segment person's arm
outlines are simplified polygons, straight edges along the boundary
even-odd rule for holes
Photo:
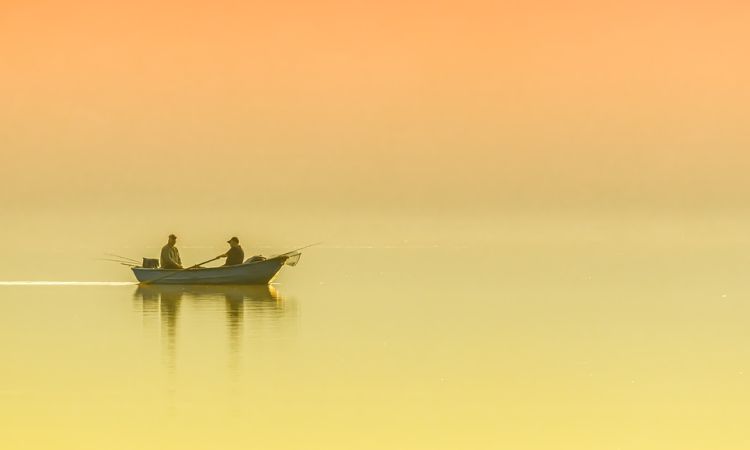
[[[179,251],[175,248],[173,248],[174,253],[170,252],[170,258],[169,259],[171,264],[172,264],[177,268],[178,268],[182,269],[181,258],[180,260]]]

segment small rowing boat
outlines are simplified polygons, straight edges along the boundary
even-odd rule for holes
[[[199,267],[184,269],[170,269],[135,267],[131,268],[138,281],[145,284],[195,284],[218,285],[260,285],[270,283],[285,264],[295,265],[301,253],[294,254],[285,254],[258,261],[248,260],[243,264],[205,268]]]

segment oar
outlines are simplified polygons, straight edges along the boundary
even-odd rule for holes
[[[180,271],[175,271],[166,275],[147,281],[141,282],[141,286],[142,285],[150,284],[167,278],[182,272]],[[220,259],[223,255],[218,256],[211,259],[197,264],[187,268],[181,270],[184,271],[189,270],[200,266],[207,263]]]

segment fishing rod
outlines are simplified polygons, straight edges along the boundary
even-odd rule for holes
[[[131,267],[138,267],[141,265],[128,262],[113,259],[101,258],[97,258],[97,260],[102,261],[114,262],[117,263]]]
[[[313,246],[322,244],[322,242],[318,242],[316,243],[310,244],[296,249],[291,251],[274,256],[275,257],[288,255],[299,251],[303,249],[308,248]]]
[[[110,253],[105,253],[105,255],[115,257],[123,260],[127,260],[132,262],[139,263],[139,261],[135,259],[127,257],[114,254]]]
[[[135,262],[126,261],[114,259],[106,258],[96,258],[96,260],[103,261],[113,262],[122,263],[135,264]]]

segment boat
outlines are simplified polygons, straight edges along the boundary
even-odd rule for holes
[[[285,264],[295,265],[299,259],[300,253],[285,254],[258,261],[250,259],[241,264],[229,266],[210,267],[206,268],[200,267],[185,269],[170,269],[135,267],[131,268],[138,281],[143,284],[193,284],[216,285],[261,285],[270,283]]]

